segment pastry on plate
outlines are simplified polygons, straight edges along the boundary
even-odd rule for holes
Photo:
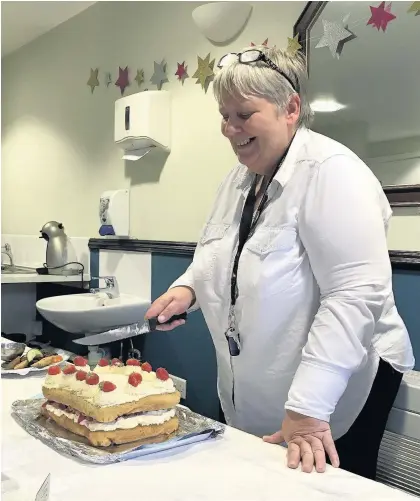
[[[18,356],[9,362],[3,364],[2,367],[3,370],[16,370],[28,368],[33,367],[37,369],[41,369],[60,362],[63,361],[63,357],[57,353],[42,349],[32,348],[25,354]]]

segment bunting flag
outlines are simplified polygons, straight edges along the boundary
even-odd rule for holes
[[[98,68],[94,69],[91,68],[90,71],[90,76],[87,82],[87,85],[91,87],[91,92],[93,95],[94,90],[96,86],[99,86],[98,73]]]
[[[391,2],[386,7],[384,1],[379,4],[379,7],[370,6],[371,16],[366,25],[371,25],[377,28],[378,32],[381,28],[385,32],[389,22],[390,22],[396,19],[395,15],[391,13]]]

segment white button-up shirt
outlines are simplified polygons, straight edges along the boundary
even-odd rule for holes
[[[240,257],[237,280],[238,290],[235,313],[241,344],[240,356],[230,357],[225,333],[229,324],[230,287],[233,262],[238,243],[238,232],[243,206],[255,175],[242,165],[231,171],[219,188],[213,208],[199,240],[191,266],[173,285],[186,285],[194,289],[197,301],[193,308],[200,308],[211,333],[217,355],[219,396],[228,424],[259,436],[280,430],[286,409],[329,422],[335,439],[346,433],[362,409],[371,390],[380,358],[390,363],[397,371],[404,372],[413,368],[414,359],[408,333],[395,305],[392,288],[392,274],[386,239],[387,226],[392,212],[379,182],[366,164],[345,146],[302,127],[296,134],[286,158],[267,190],[268,202]]]

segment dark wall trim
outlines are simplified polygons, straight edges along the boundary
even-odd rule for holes
[[[191,256],[194,254],[196,243],[184,242],[175,242],[128,239],[105,239],[98,238],[89,240],[89,248],[92,250],[105,250],[138,252],[151,253],[156,253]]]
[[[393,185],[383,186],[383,189],[387,197],[389,202],[392,207],[420,207],[420,183],[415,185]]]
[[[418,270],[420,271],[420,251],[408,251],[390,250],[389,254],[392,266],[395,269]]]
[[[102,239],[98,238],[89,240],[89,248],[92,250],[108,250],[124,252],[139,252],[170,255],[185,256],[192,257],[196,247],[196,243],[188,242],[174,242],[146,240],[124,239]],[[390,250],[389,254],[393,268],[400,269],[416,269],[420,270],[420,251],[412,251]]]

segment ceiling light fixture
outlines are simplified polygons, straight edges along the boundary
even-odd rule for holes
[[[347,106],[338,102],[334,99],[328,98],[322,98],[316,99],[310,103],[311,107],[314,112],[335,112],[347,108]]]
[[[194,22],[202,34],[212,42],[221,43],[225,43],[237,36],[244,27],[250,16],[252,9],[252,5],[246,2],[228,1],[219,1],[202,5],[194,9],[192,16]]]

